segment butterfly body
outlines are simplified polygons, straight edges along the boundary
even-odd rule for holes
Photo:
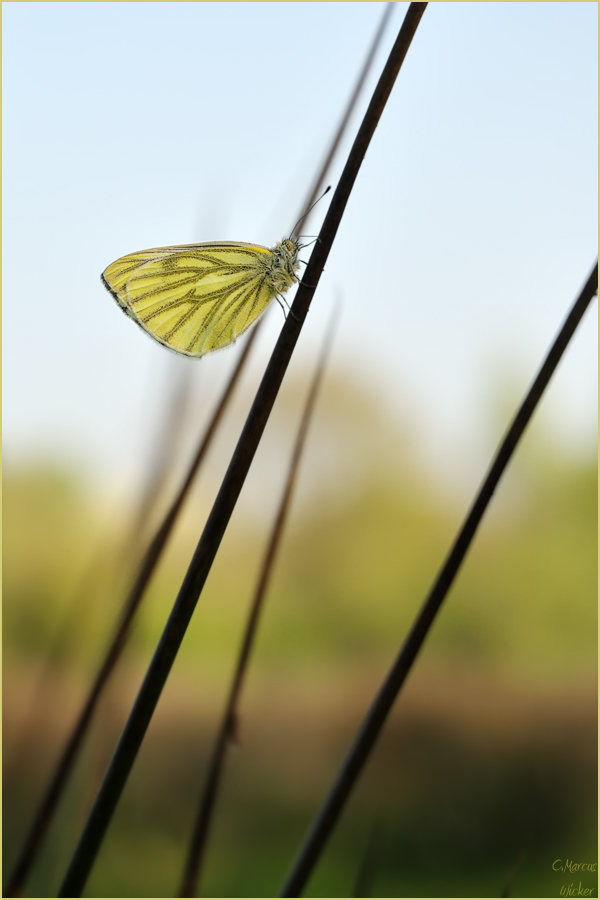
[[[297,281],[299,241],[289,236],[270,249],[259,245],[230,242],[195,244],[156,248],[127,255],[110,264],[102,274],[102,281],[124,311],[153,338],[176,352],[198,358],[234,342],[258,319],[274,298],[283,294]]]

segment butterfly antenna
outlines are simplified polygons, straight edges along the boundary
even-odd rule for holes
[[[331,189],[331,185],[329,185],[323,192],[312,204],[309,208],[300,218],[292,230],[291,234],[293,235],[296,234],[296,230],[300,224],[304,221],[312,210],[317,204]]]

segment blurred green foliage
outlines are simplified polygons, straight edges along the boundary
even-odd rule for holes
[[[372,825],[376,823],[371,896],[499,896],[518,860],[514,892],[520,896],[558,895],[563,880],[551,868],[556,857],[595,862],[595,757],[597,468],[595,460],[551,458],[535,433],[508,473],[369,766],[311,884],[310,896],[350,896]],[[391,426],[370,398],[331,379],[320,404],[292,515],[275,569],[242,707],[242,747],[232,749],[202,889],[206,896],[272,896],[277,892],[298,845],[363,714],[428,589],[465,514],[459,503],[442,494],[420,465],[407,431]],[[5,861],[12,859],[59,747],[101,655],[138,558],[128,527],[128,508],[99,499],[90,487],[54,466],[5,473],[4,510]],[[87,896],[170,896],[175,892],[210,745],[276,501],[275,484],[256,511],[242,505],[229,530],[91,880]],[[152,585],[123,663],[109,691],[37,871],[29,896],[52,896],[185,570],[215,488],[205,483],[196,491]],[[350,443],[355,457],[335,465]],[[281,446],[276,419],[270,439]]]

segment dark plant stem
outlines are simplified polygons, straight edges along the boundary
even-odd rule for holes
[[[238,706],[263,605],[264,599],[283,532],[309,427],[330,349],[333,330],[331,326],[326,335],[298,430],[286,481],[265,553],[257,585],[249,613],[233,679],[206,778],[206,782],[178,896],[183,897],[193,897],[197,893],[203,859],[224,764],[228,743],[235,732]]]
[[[28,875],[61,793],[104,686],[119,656],[126,639],[124,633],[127,629],[182,505],[183,501],[207,449],[206,439],[193,462],[183,488],[149,547],[136,581],[124,606],[124,616],[83,709],[56,769],[5,891],[5,896],[18,896]],[[298,224],[299,228],[305,222],[308,211],[315,201],[356,104],[391,15],[394,4],[389,2],[386,7],[361,72],[323,164],[305,203],[302,207],[302,217]],[[163,479],[170,446],[166,441],[153,466],[153,473],[139,511],[134,536],[144,523]],[[212,437],[225,408],[239,374],[262,323],[261,319],[252,332],[209,429]],[[178,425],[184,400],[181,387],[170,415],[174,425]],[[169,424],[163,430],[166,435],[172,435],[173,427]]]
[[[511,891],[514,883],[517,877],[528,857],[528,852],[522,849],[510,870],[502,890],[500,897],[505,898],[510,897]]]
[[[131,625],[150,579],[158,563],[191,486],[238,381],[257,333],[256,328],[247,341],[200,444],[182,485],[170,508],[148,547],[134,582],[125,601],[120,621],[116,629],[111,643],[100,666],[88,696],[60,757],[14,868],[4,890],[4,896],[9,897],[19,896],[39,850],[76,759],[100,698],[125,646]]]
[[[374,875],[377,852],[379,848],[380,838],[377,827],[374,823],[371,828],[368,837],[358,871],[355,886],[352,896],[355,898],[364,898],[369,897]]]
[[[304,843],[279,895],[281,897],[298,897],[303,890],[358,778],[403,684],[464,559],[481,520],[502,475],[543,393],[584,313],[598,289],[598,268],[597,263],[581,291],[506,434],[484,481],[445,561],[390,670],[361,725],[326,798],[316,816]]]
[[[279,511],[273,528],[246,628],[243,644],[240,650],[237,667],[209,766],[200,808],[189,850],[179,896],[184,897],[194,896],[198,889],[205,850],[229,740],[236,721],[236,708],[241,694],[243,677],[247,666],[264,596],[282,532],[294,484],[301,451],[304,442],[309,419],[324,365],[327,341],[308,401],[297,438],[296,445]],[[308,214],[315,203],[355,107],[392,14],[394,3],[387,3],[360,73],[330,146],[326,157],[302,207],[305,211],[293,231],[301,233]]]
[[[58,895],[70,897],[80,896],[138,751],[202,590],[262,435],[295,346],[363,159],[427,3],[412,3],[409,9],[359,130],[292,307],[293,314],[288,315],[266,370],[214,505],[209,516],[176,600],[83,831]]]
[[[192,372],[195,368],[193,360],[186,360],[186,365],[178,370],[169,372],[165,381],[170,384],[171,389],[165,403],[165,413],[158,422],[158,434],[152,445],[152,456],[148,462],[148,467],[143,488],[132,524],[130,533],[122,544],[122,553],[126,560],[131,558],[131,548],[144,547],[148,536],[148,525],[171,470],[171,465],[177,445],[180,439],[191,397]],[[168,354],[167,362],[172,366],[179,361],[173,354]]]

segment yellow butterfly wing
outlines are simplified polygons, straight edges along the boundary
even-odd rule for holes
[[[102,280],[124,311],[158,342],[182,354],[197,357],[221,348],[234,341],[263,313],[275,295],[288,288],[273,279],[274,251],[258,245],[222,242],[164,247],[129,254],[110,264],[102,274]]]

